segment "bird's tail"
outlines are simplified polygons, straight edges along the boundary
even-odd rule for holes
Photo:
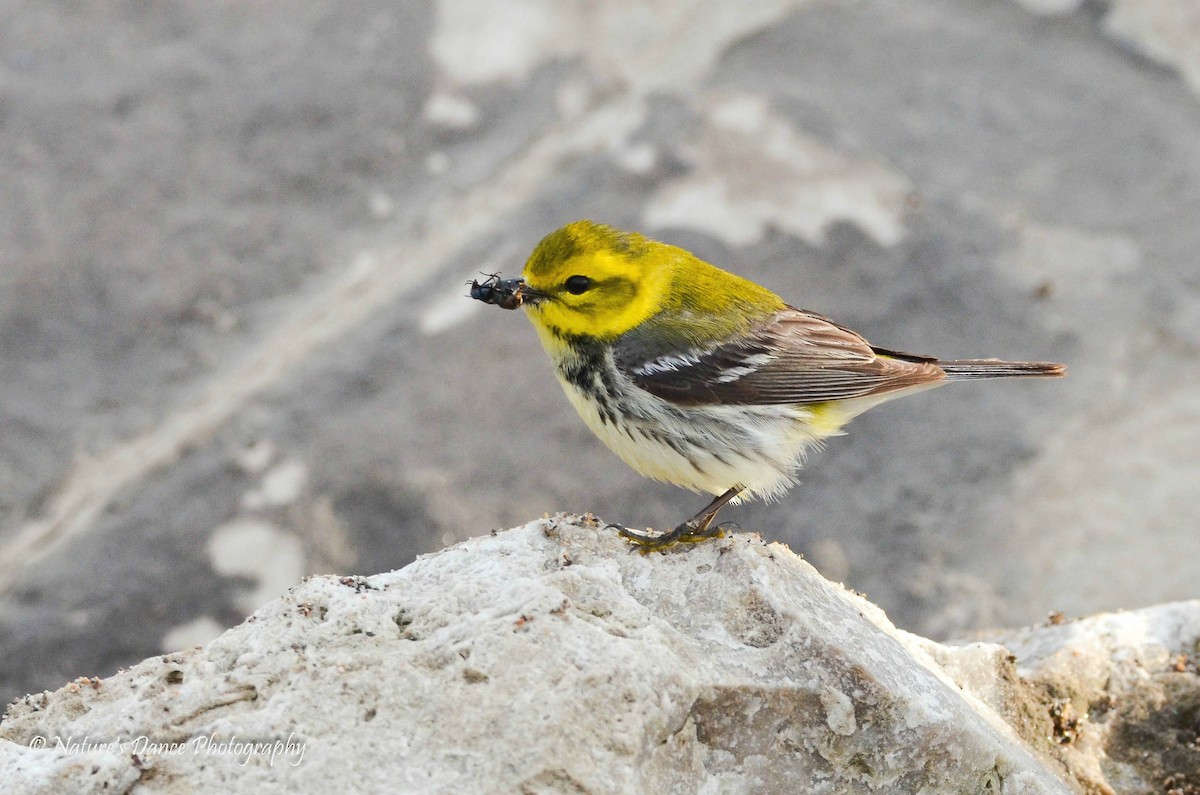
[[[1013,362],[996,359],[937,361],[938,366],[946,373],[948,381],[957,381],[1017,377],[1061,377],[1065,375],[1065,365],[1045,362]]]

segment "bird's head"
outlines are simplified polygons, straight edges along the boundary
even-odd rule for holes
[[[622,231],[588,221],[577,221],[550,233],[536,247],[526,263],[523,274],[525,296],[522,302],[529,310],[531,320],[541,329],[562,337],[580,337],[613,338],[637,326],[661,310],[672,278],[673,252],[685,253],[635,233]]]
[[[528,258],[521,278],[502,280],[495,276],[483,284],[473,283],[471,296],[512,310],[523,305],[546,343],[574,338],[612,340],[657,316],[678,324],[688,336],[727,333],[750,320],[783,307],[783,302],[764,288],[709,265],[683,249],[583,219],[569,224],[545,236]]]

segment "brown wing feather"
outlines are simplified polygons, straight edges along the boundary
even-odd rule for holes
[[[945,379],[944,373],[931,358],[873,349],[860,335],[814,313],[788,307],[735,341],[689,352],[656,346],[646,338],[633,341],[631,347],[616,352],[615,361],[639,387],[665,400],[685,405],[718,404],[757,405],[782,404],[806,404],[871,396]]]

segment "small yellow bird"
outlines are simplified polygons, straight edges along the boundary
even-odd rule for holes
[[[509,309],[525,307],[570,402],[599,439],[641,475],[717,497],[696,515],[668,532],[647,535],[620,527],[620,534],[646,551],[722,534],[711,525],[720,508],[739,497],[776,498],[793,485],[806,451],[840,431],[853,417],[888,400],[954,381],[1012,377],[1060,377],[1066,372],[1061,364],[990,359],[946,361],[874,347],[860,335],[814,312],[794,308],[766,288],[716,267],[675,246],[585,220],[571,223],[546,236],[530,255],[521,277],[503,280],[497,275],[471,283],[470,297]]]

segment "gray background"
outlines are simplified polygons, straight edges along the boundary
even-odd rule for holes
[[[1189,0],[818,2],[492,2],[41,3],[0,0],[0,698],[7,699],[209,639],[310,572],[371,573],[404,565],[421,552],[556,511],[593,511],[610,521],[665,527],[698,510],[705,498],[640,479],[594,440],[566,403],[526,320],[465,299],[463,282],[482,270],[515,273],[541,235],[584,216],[676,242],[861,331],[876,344],[948,357],[994,356],[1067,361],[1067,381],[960,385],[867,413],[811,460],[800,485],[778,504],[736,507],[723,517],[805,553],[826,575],[867,593],[903,627],[940,638],[1042,619],[1052,609],[1078,614],[1196,596],[1200,562],[1200,369],[1200,14]]]

